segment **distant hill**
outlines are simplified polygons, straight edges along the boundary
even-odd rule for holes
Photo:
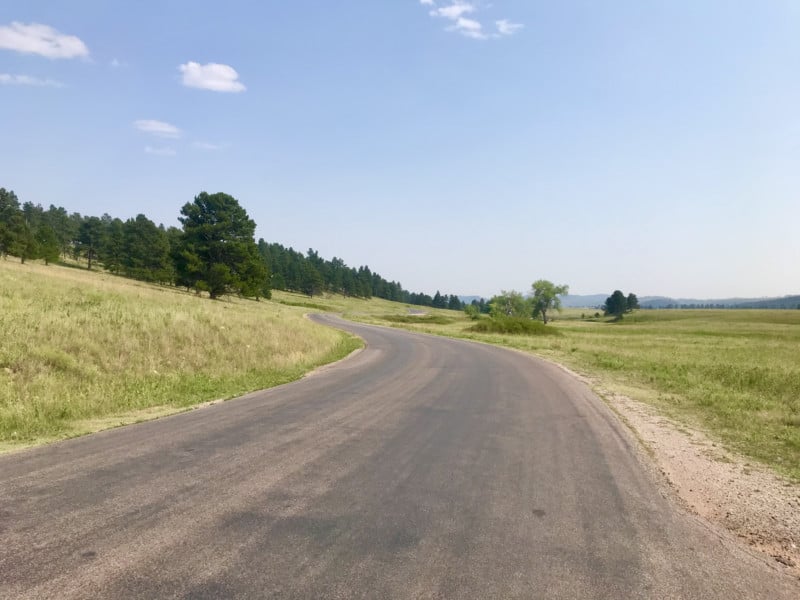
[[[800,309],[800,295],[791,295],[778,298],[771,298],[745,302],[735,305],[735,308],[779,309]]]
[[[800,295],[788,295],[781,297],[705,299],[689,298],[675,298],[663,296],[645,296],[639,298],[640,307],[649,309],[664,308],[727,308],[750,309],[800,309]],[[566,308],[601,308],[610,294],[590,294],[588,295],[567,295],[561,296],[562,306]],[[468,304],[475,300],[480,300],[482,296],[459,296],[461,301]]]
[[[610,294],[593,294],[591,295],[565,295],[560,297],[561,299],[562,306],[568,308],[596,308],[602,306]]]
[[[792,296],[762,298],[734,298],[712,299],[680,298],[674,298],[659,296],[652,296],[639,298],[641,308],[735,308],[788,309],[797,309],[800,304],[800,295],[790,295]]]

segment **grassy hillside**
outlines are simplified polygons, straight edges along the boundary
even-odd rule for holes
[[[317,325],[303,317],[304,309],[274,302],[260,302],[231,299],[212,301],[172,288],[154,286],[81,269],[0,260],[0,446],[17,445],[82,433],[211,400],[230,397],[294,380],[318,365],[343,357],[361,344],[359,340]]]

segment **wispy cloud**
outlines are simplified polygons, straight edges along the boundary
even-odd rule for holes
[[[175,149],[170,147],[156,147],[146,146],[144,150],[145,153],[159,156],[175,156],[177,153]]]
[[[444,29],[448,31],[456,32],[471,39],[484,40],[509,36],[517,32],[524,25],[511,22],[507,19],[495,20],[496,31],[487,31],[482,22],[477,18],[476,13],[480,12],[483,8],[480,3],[458,0],[448,0],[447,4],[437,5],[436,0],[419,0],[420,4],[431,7],[428,14],[432,17],[445,19],[451,23]],[[492,7],[491,3],[488,7]]]
[[[457,20],[464,15],[475,12],[475,7],[471,4],[457,1],[450,5],[434,9],[430,11],[431,16],[435,16],[442,17],[453,20]]]
[[[89,50],[82,40],[75,36],[62,34],[50,26],[35,23],[25,24],[13,21],[10,25],[0,26],[0,49],[5,49],[27,54],[35,54],[53,59],[64,59],[84,57],[89,57]]]
[[[4,74],[0,73],[0,84],[5,85],[38,86],[36,87],[54,87],[58,88],[65,87],[63,83],[50,79],[43,79],[26,75],[18,75]]]
[[[455,21],[454,25],[447,29],[456,31],[467,37],[475,39],[487,39],[488,36],[484,33],[482,24],[475,20],[463,17],[459,17]]]
[[[514,34],[525,26],[521,24],[513,23],[506,19],[502,19],[495,22],[497,28],[498,34],[505,36],[509,36]]]
[[[172,124],[156,120],[143,119],[141,120],[134,121],[134,127],[140,131],[157,137],[174,139],[179,138],[182,134],[181,130]]]
[[[227,92],[236,93],[245,91],[246,87],[238,80],[239,76],[236,70],[228,65],[216,63],[210,63],[203,65],[191,61],[178,67],[183,75],[182,82],[185,86],[220,92]]]

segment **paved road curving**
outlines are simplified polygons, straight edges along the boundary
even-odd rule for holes
[[[800,586],[767,564],[674,508],[638,461],[633,443],[600,401],[583,386],[553,366],[513,352],[487,346],[347,323],[329,315],[315,319],[357,333],[367,341],[367,350],[300,382],[177,416],[98,434],[0,458],[0,598],[713,598],[797,598]]]

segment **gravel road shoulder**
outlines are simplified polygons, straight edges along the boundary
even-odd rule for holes
[[[587,383],[600,395],[634,433],[655,465],[663,482],[675,499],[686,509],[713,524],[732,533],[750,547],[772,558],[788,573],[800,579],[800,486],[755,462],[724,448],[702,431],[664,416],[652,406],[604,388],[601,382],[561,367]]]

